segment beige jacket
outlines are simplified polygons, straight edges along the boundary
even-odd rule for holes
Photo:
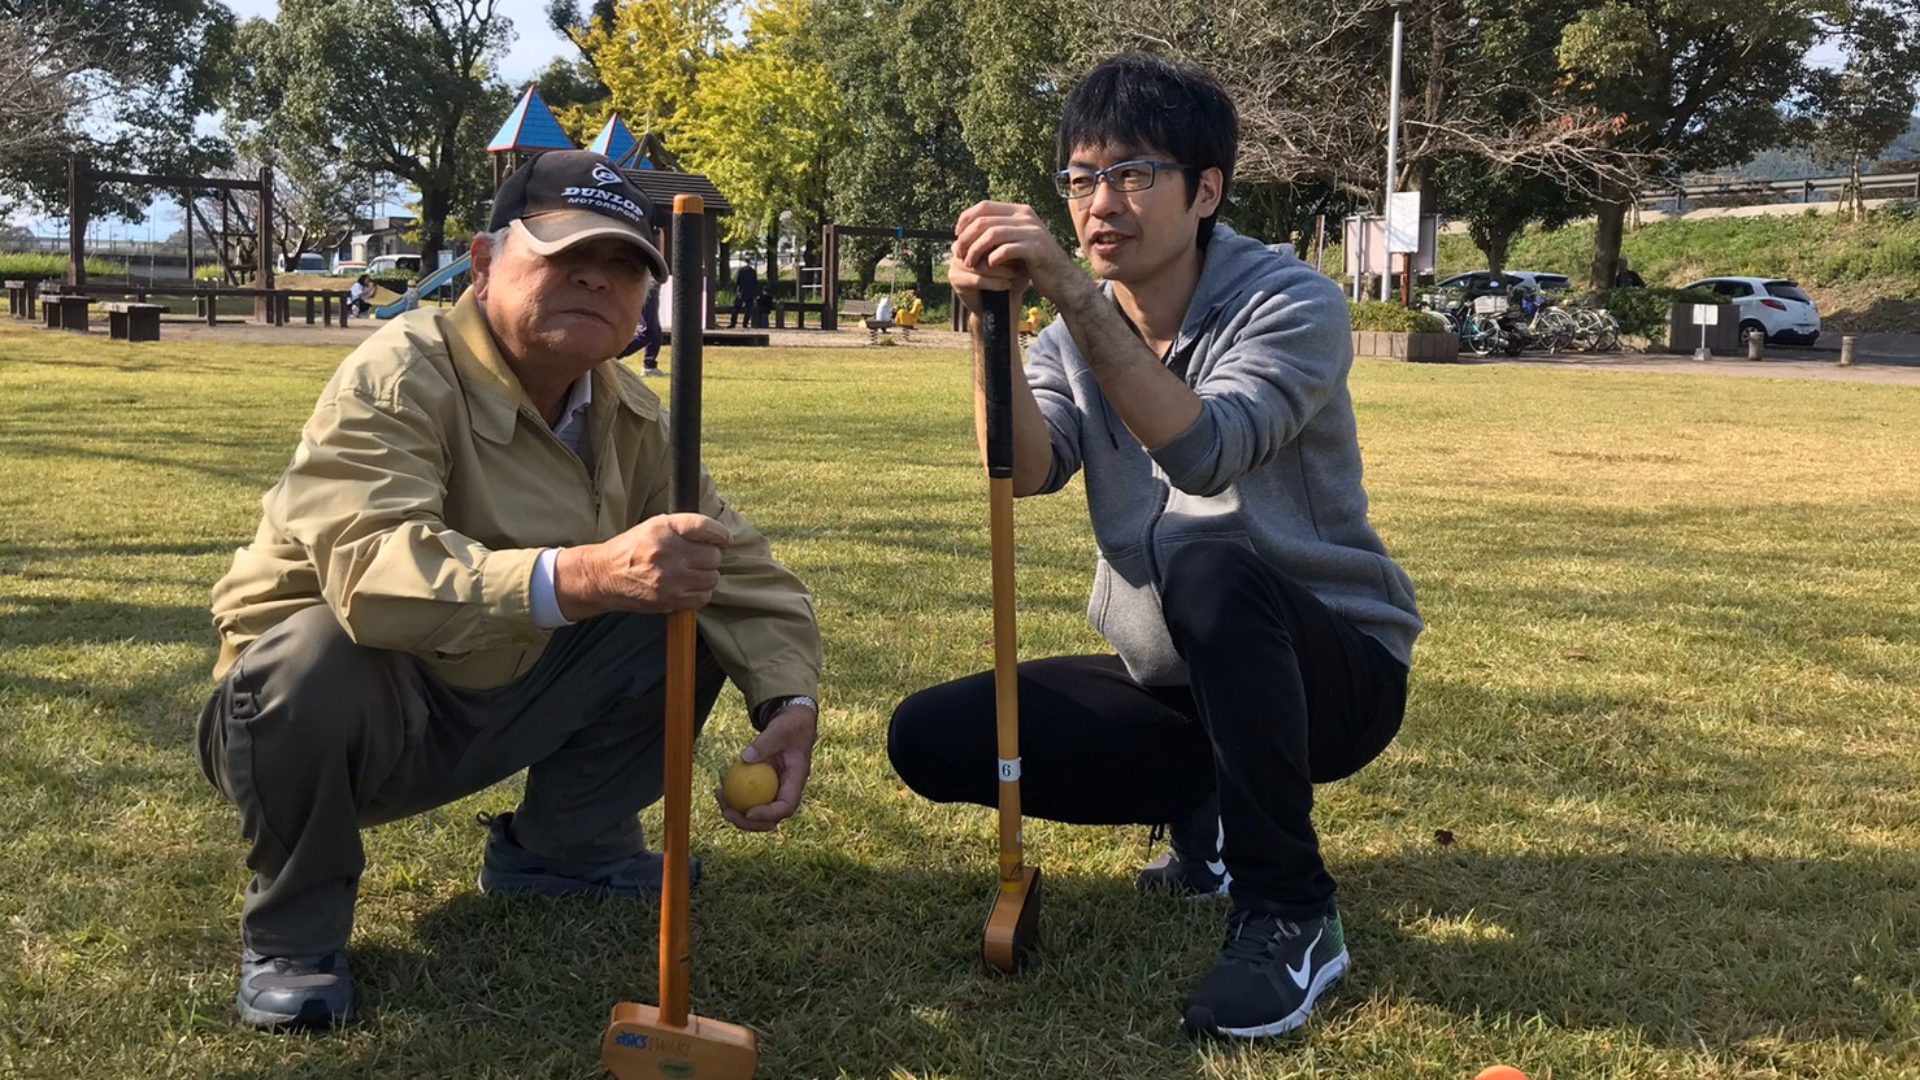
[[[551,634],[534,626],[530,598],[531,575],[540,550],[607,539],[669,508],[670,449],[664,409],[636,375],[611,359],[594,368],[585,465],[553,435],[498,352],[472,293],[451,309],[416,310],[376,332],[344,361],[322,393],[286,471],[263,498],[259,530],[213,591],[212,615],[223,642],[214,678],[220,678],[249,643],[296,611],[325,602],[359,645],[414,653],[445,682],[467,688],[497,687],[525,674],[539,658]],[[724,554],[720,586],[699,616],[701,635],[752,707],[778,695],[816,695],[823,654],[811,599],[795,575],[774,560],[765,539],[720,497],[703,469],[701,511],[729,526],[734,540]]]

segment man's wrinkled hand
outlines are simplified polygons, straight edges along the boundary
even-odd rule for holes
[[[753,832],[770,832],[799,810],[810,774],[812,754],[817,737],[817,714],[815,709],[802,705],[790,705],[775,715],[755,740],[739,756],[748,763],[765,762],[772,765],[780,779],[774,800],[741,813],[729,807],[716,788],[715,795],[723,817],[737,828]]]
[[[693,610],[706,606],[719,584],[722,556],[732,537],[725,524],[700,514],[681,513],[655,516],[606,541],[561,549],[555,564],[555,593],[562,614],[571,622],[610,612],[662,613]]]

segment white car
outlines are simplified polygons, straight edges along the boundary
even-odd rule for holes
[[[1503,290],[1517,284],[1539,292],[1563,293],[1571,287],[1571,281],[1566,275],[1522,270],[1503,270],[1498,276],[1484,269],[1452,276],[1437,283],[1440,288],[1465,290],[1471,293],[1480,294]]]
[[[418,254],[390,254],[377,256],[369,260],[365,272],[377,275],[390,275],[398,273],[409,273],[418,274],[421,270],[421,260]]]
[[[1759,277],[1715,277],[1697,281],[1685,287],[1718,294],[1737,308],[1742,339],[1752,330],[1762,330],[1768,343],[1782,342],[1806,345],[1814,345],[1820,334],[1820,318],[1813,300],[1792,281]]]

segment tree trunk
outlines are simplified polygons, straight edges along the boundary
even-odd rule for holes
[[[1848,193],[1852,208],[1852,221],[1857,224],[1862,220],[1864,208],[1861,173],[1861,157],[1856,154],[1851,157]]]
[[[923,241],[914,241],[909,244],[909,262],[914,275],[916,295],[924,300],[934,287],[934,271],[933,248],[930,243]]]
[[[861,248],[855,260],[858,293],[862,300],[870,296],[877,271],[877,266],[884,252],[877,248]]]
[[[1622,245],[1625,218],[1631,195],[1622,185],[1612,182],[1602,184],[1602,190],[1595,204],[1596,218],[1595,247],[1590,276],[1590,286],[1598,291],[1612,288]]]
[[[762,285],[762,291],[772,298],[779,299],[779,294],[777,286],[778,276],[779,227],[777,217],[769,220],[766,236],[765,276]]]
[[[422,214],[420,263],[423,275],[437,268],[439,254],[446,245],[446,220],[452,200],[451,185],[437,185],[430,187],[422,187],[420,193]]]
[[[1486,253],[1488,260],[1488,270],[1494,274],[1499,274],[1504,271],[1507,261],[1513,236],[1512,231],[1489,232],[1487,239]]]

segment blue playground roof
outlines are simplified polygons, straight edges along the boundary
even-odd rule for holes
[[[605,155],[619,165],[634,167],[628,160],[638,148],[638,142],[620,116],[614,113],[586,149]],[[636,167],[651,167],[649,162]]]
[[[575,148],[574,144],[561,127],[549,108],[533,86],[529,86],[489,144],[489,153]]]

